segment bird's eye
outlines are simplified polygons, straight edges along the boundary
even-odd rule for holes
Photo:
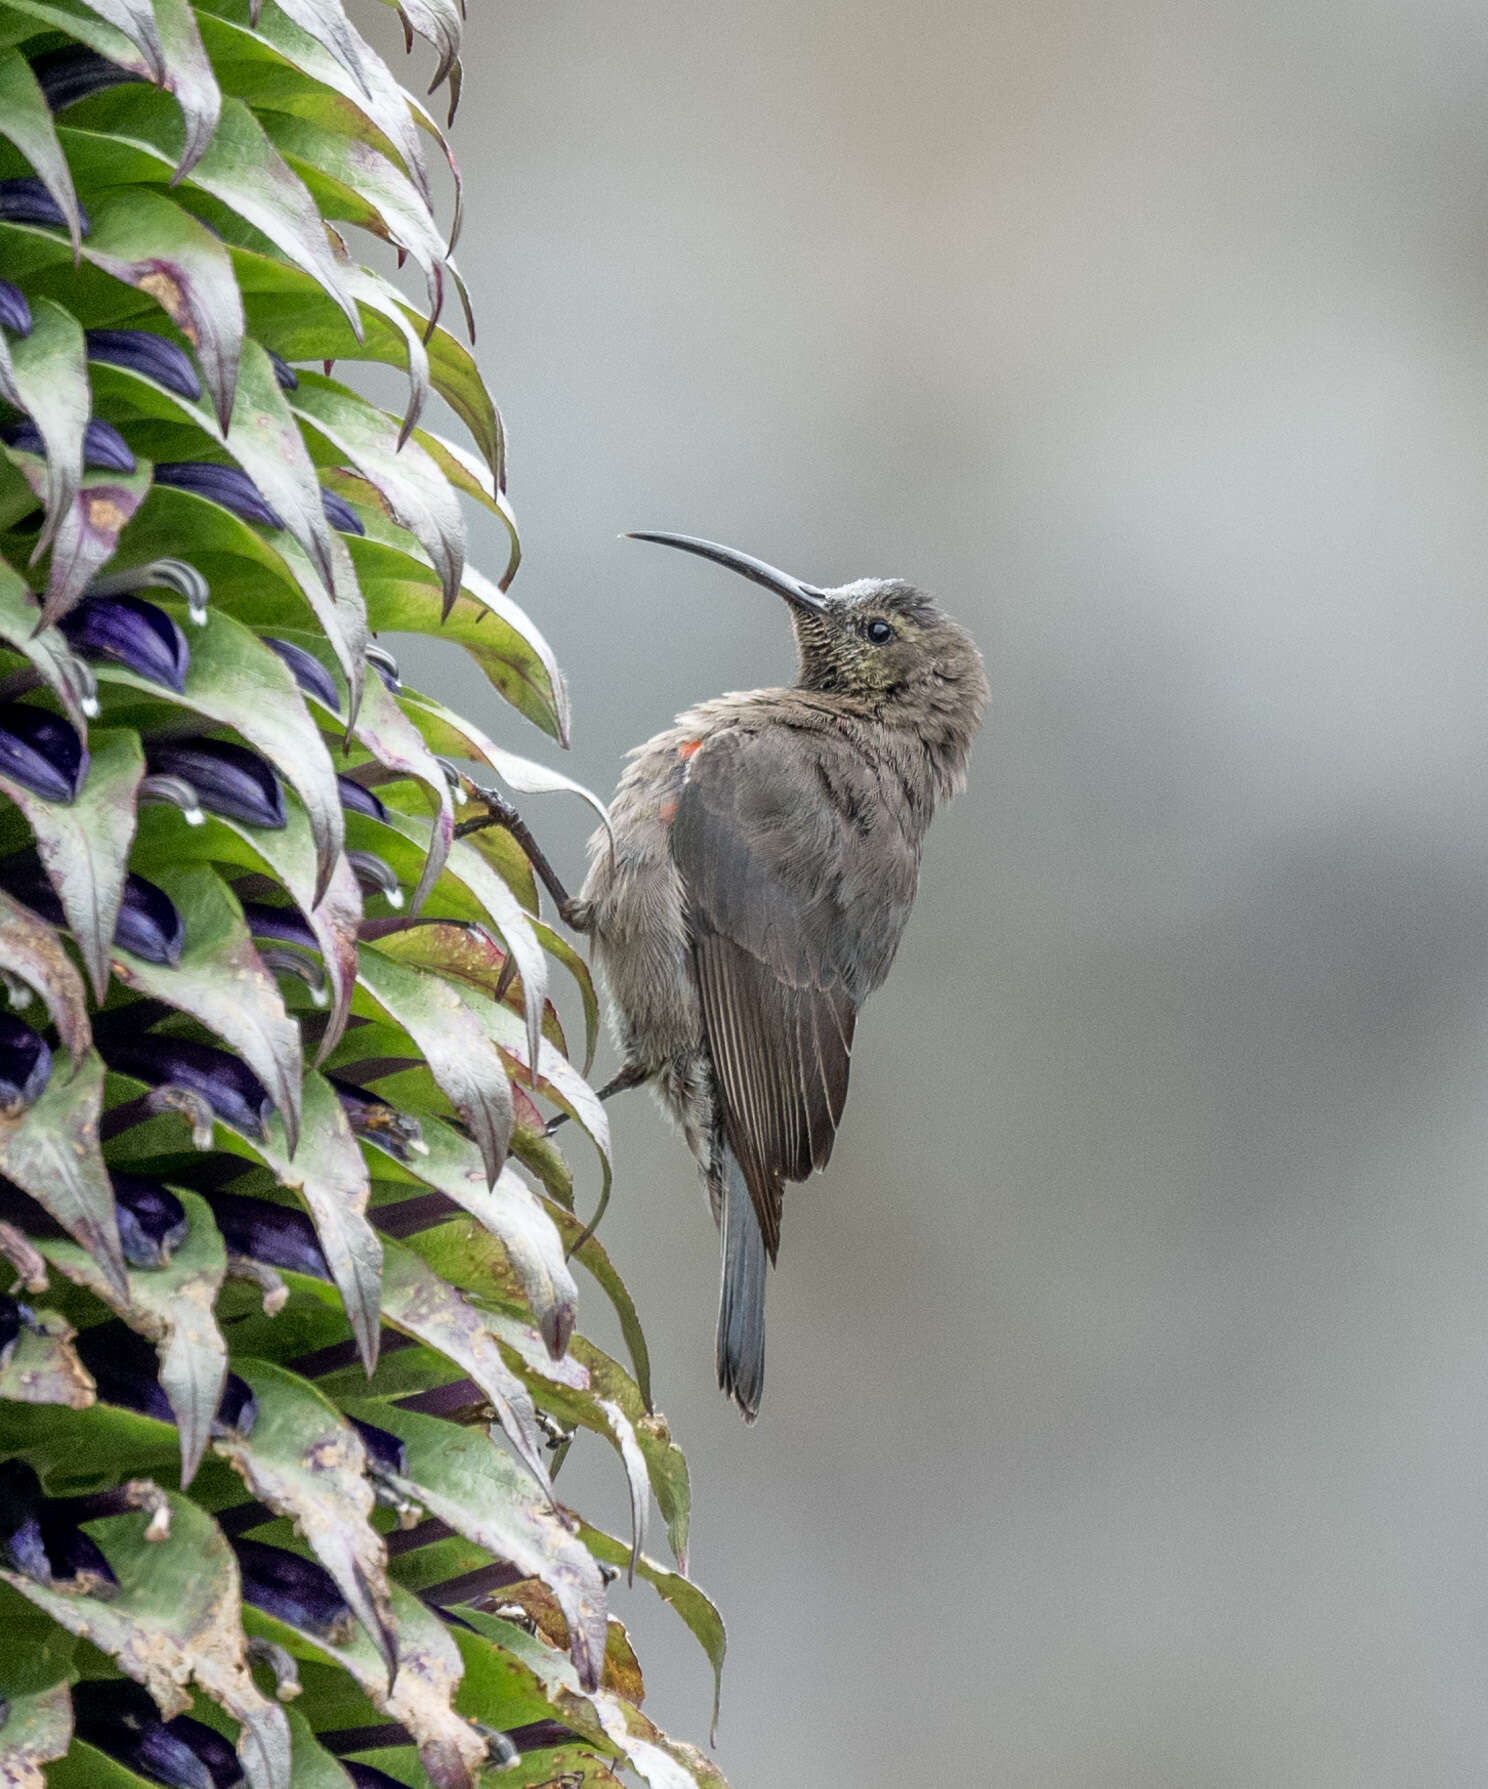
[[[874,644],[881,645],[885,644],[895,637],[895,631],[889,623],[882,619],[872,619],[867,625],[865,630],[867,639]]]

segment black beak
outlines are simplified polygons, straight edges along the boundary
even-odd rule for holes
[[[700,538],[677,534],[657,532],[633,532],[624,537],[674,547],[711,560],[779,594],[796,609],[810,613],[818,613],[825,609],[828,599],[823,591],[746,554]]]

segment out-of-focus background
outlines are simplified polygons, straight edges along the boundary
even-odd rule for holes
[[[615,1104],[619,1183],[604,1234],[648,1318],[660,1399],[695,1471],[694,1567],[731,1627],[718,1760],[737,1789],[952,1783],[1077,1788],[1481,1785],[1488,1748],[1488,454],[1488,18],[1476,0],[946,1],[930,8],[885,0],[503,0],[473,8],[457,146],[470,180],[461,261],[481,297],[479,352],[511,430],[511,490],[528,556],[514,588],[567,666],[577,720],[565,759],[444,657],[404,655],[404,671],[607,794],[624,752],[704,695],[787,679],[792,662],[781,604],[695,561],[614,539],[628,526],[707,533],[824,583],[898,573],[935,591],[983,644],[995,697],[967,794],[936,823],[905,948],[860,1027],[849,1112],[829,1174],[789,1198],[762,1420],[747,1432],[712,1387],[716,1244],[686,1153],[643,1095]],[[708,1674],[689,1637],[642,1586],[619,1599],[648,1661],[649,1707],[676,1733],[706,1733]],[[577,803],[528,797],[527,815],[576,879],[585,825]],[[614,1463],[595,1448],[569,1482],[625,1521]]]

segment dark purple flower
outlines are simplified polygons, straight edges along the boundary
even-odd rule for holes
[[[62,617],[59,625],[75,651],[85,658],[103,658],[119,664],[137,675],[182,693],[190,658],[186,637],[174,619],[164,610],[140,597],[88,595]]]
[[[51,110],[55,113],[94,94],[121,83],[142,81],[144,77],[126,70],[92,50],[78,44],[38,54],[31,61],[32,71]]]
[[[0,180],[0,221],[14,223],[66,228],[67,220],[42,181],[30,176]],[[79,206],[83,235],[89,231],[88,219]]]
[[[385,821],[387,817],[387,809],[375,792],[349,776],[337,774],[337,784],[342,806],[348,811],[360,813],[376,820]]]
[[[158,462],[153,470],[156,484],[187,491],[216,502],[246,520],[266,527],[279,528],[283,526],[281,519],[263,497],[249,476],[238,467],[212,462]]]
[[[0,1008],[0,1113],[11,1113],[33,1104],[45,1089],[51,1073],[51,1053],[44,1037],[14,1015]]]
[[[105,1401],[174,1425],[175,1417],[158,1377],[158,1358],[154,1346],[117,1318],[79,1331],[75,1341],[76,1351],[96,1382],[99,1396]],[[214,1433],[250,1434],[258,1409],[249,1386],[238,1376],[229,1372],[212,1426]]]
[[[70,805],[87,775],[90,757],[80,735],[71,723],[45,709],[23,703],[0,704],[0,776],[6,776],[44,798]]]
[[[353,1620],[351,1609],[329,1573],[316,1562],[282,1548],[246,1539],[231,1540],[241,1569],[243,1598],[247,1603],[290,1625],[339,1643],[350,1638]]]
[[[116,428],[107,422],[95,419],[86,424],[83,450],[85,468],[130,474],[136,470],[137,464],[134,455]],[[39,430],[30,418],[23,418],[0,426],[0,440],[18,451],[39,455],[45,455],[46,447]]]
[[[239,1057],[219,1048],[174,1035],[147,1031],[126,1032],[121,1028],[95,1038],[108,1066],[153,1086],[177,1085],[205,1099],[215,1116],[255,1140],[261,1140],[273,1105],[261,1082]]]
[[[328,671],[314,656],[300,646],[274,637],[264,636],[264,643],[272,649],[291,671],[302,690],[318,699],[334,712],[340,713],[340,704],[335,685]]]
[[[132,329],[91,329],[86,332],[87,355],[90,359],[113,365],[147,378],[178,396],[194,401],[201,396],[200,379],[189,356],[176,342],[152,331]]]
[[[353,506],[339,494],[322,487],[321,492],[322,507],[326,518],[335,529],[365,537],[366,529],[361,518]]]
[[[24,337],[29,335],[33,326],[32,314],[25,294],[17,287],[8,281],[0,280],[0,325],[11,332]]]
[[[207,1193],[217,1226],[230,1253],[248,1257],[270,1266],[324,1280],[331,1280],[330,1270],[311,1220],[301,1211],[261,1199],[225,1192]]]
[[[283,791],[276,773],[262,757],[240,744],[201,737],[147,742],[147,762],[152,773],[180,777],[193,786],[204,809],[244,824],[278,830],[286,825]]]
[[[285,359],[271,349],[267,350],[276,380],[281,389],[288,391],[297,390],[299,385],[298,375]]]
[[[174,966],[179,960],[185,939],[184,923],[178,910],[159,887],[133,872],[127,875],[113,943],[150,962]],[[35,851],[28,849],[0,861],[0,887],[55,926],[67,925],[62,905]]]
[[[153,1179],[113,1170],[110,1176],[114,1192],[120,1239],[125,1258],[133,1267],[156,1268],[167,1265],[173,1253],[189,1234],[189,1222],[184,1205],[168,1187]]]

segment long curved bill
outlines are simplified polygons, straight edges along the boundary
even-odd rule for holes
[[[795,608],[808,612],[819,612],[827,606],[824,592],[752,556],[701,538],[665,532],[630,532],[625,538],[670,546],[709,559],[782,596]]]

